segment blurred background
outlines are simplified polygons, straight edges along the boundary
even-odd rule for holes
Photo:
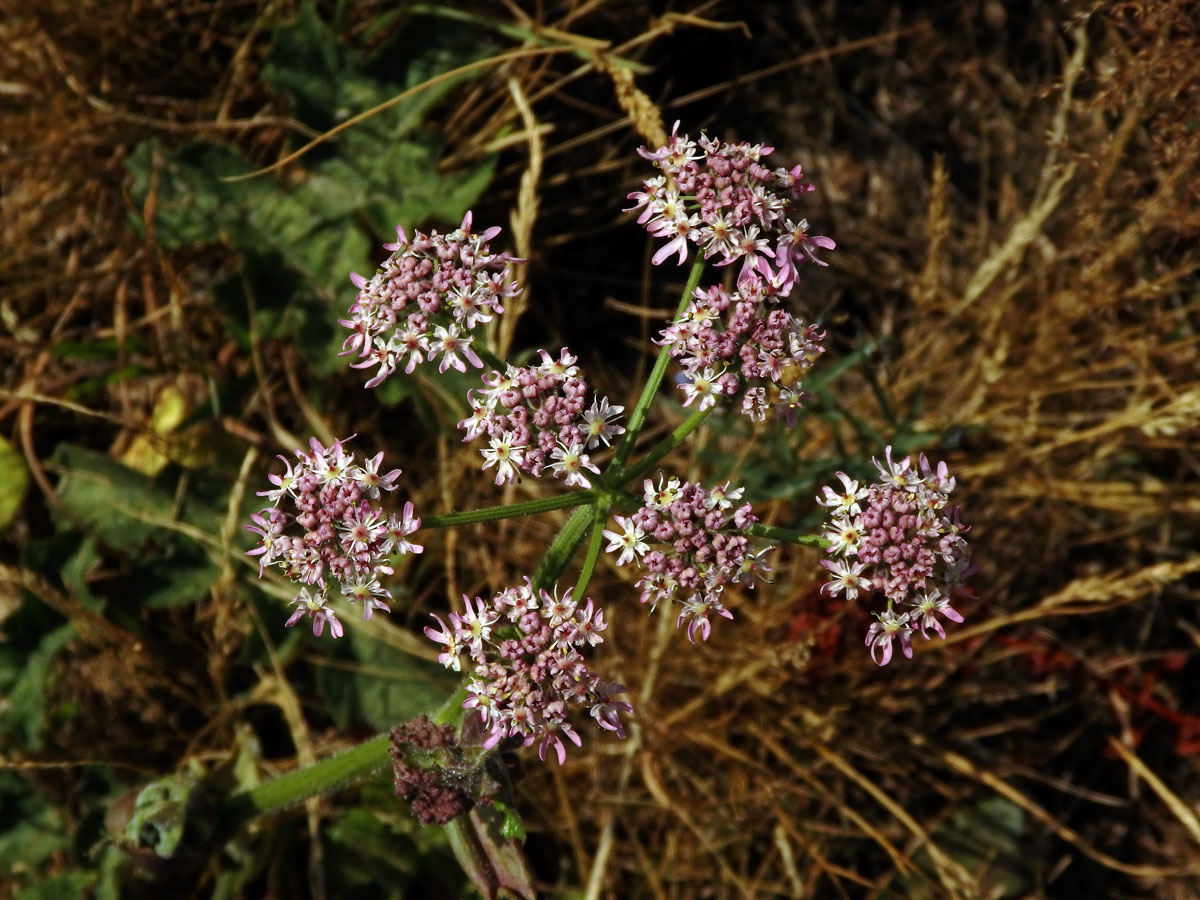
[[[514,352],[569,345],[598,391],[631,403],[687,271],[649,266],[650,240],[621,208],[651,168],[635,154],[655,125],[774,145],[773,165],[804,164],[813,230],[839,242],[828,269],[809,268],[798,301],[831,335],[798,428],[751,430],[736,417],[715,418],[674,462],[678,475],[739,481],[767,523],[815,529],[814,496],[838,468],[863,477],[887,444],[949,462],[980,570],[950,638],[877,670],[862,645],[869,609],[822,598],[815,550],[782,548],[772,584],[740,598],[702,647],[639,608],[629,573],[604,563],[590,587],[613,621],[596,665],[629,688],[638,714],[628,742],[591,732],[562,768],[529,759],[517,792],[533,874],[545,896],[591,898],[1192,898],[1200,895],[1200,547],[1200,182],[1200,15],[1186,0],[1109,3],[649,3],[607,0],[435,3],[287,0],[0,0],[0,897],[201,897],[391,898],[468,896],[441,829],[417,827],[384,777],[257,823],[217,860],[129,859],[109,840],[142,784],[175,772],[243,787],[327,755],[440,704],[453,688],[419,629],[453,597],[499,589],[533,570],[560,517],[420,534],[427,551],[397,571],[393,615],[334,642],[282,627],[289,588],[257,577],[245,524],[279,452],[353,433],[358,454],[384,450],[421,514],[543,496],[555,489],[528,479],[501,492],[455,434],[470,378],[397,378],[371,393],[337,355],[353,270],[370,272],[397,226],[451,229],[470,208],[479,227],[504,226],[493,245],[525,258],[526,293],[495,338]],[[673,396],[652,419],[652,433],[679,422]]]

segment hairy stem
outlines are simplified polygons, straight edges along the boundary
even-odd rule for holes
[[[591,536],[587,552],[579,575],[573,593],[576,602],[582,602],[585,592],[598,560],[603,538],[603,528],[606,523],[610,505],[607,500],[601,500],[595,508]]]
[[[550,589],[566,567],[595,516],[595,508],[590,506],[577,508],[548,549],[532,579],[533,589]]]
[[[591,491],[581,491],[507,505],[422,517],[421,529],[450,527],[487,522],[516,517],[538,514],[552,510],[575,507],[591,503],[595,500]]]
[[[694,412],[666,438],[648,452],[633,466],[627,472],[621,473],[620,478],[622,485],[629,484],[650,470],[653,466],[687,438],[707,418],[712,408],[706,410]]]
[[[650,375],[630,416],[628,427],[608,468],[613,483],[619,483],[621,471],[630,455],[639,433],[644,424],[648,409],[656,396],[670,359],[669,348],[664,346],[660,351]],[[682,314],[686,309],[698,284],[704,268],[704,261],[698,255],[693,264],[676,312],[675,318]]]
[[[301,802],[309,798],[347,785],[378,772],[387,765],[389,758],[390,736],[386,733],[305,768],[301,768],[234,795],[228,801],[221,817],[226,826],[234,827],[254,817],[278,811]]]
[[[346,786],[375,774],[389,765],[390,733],[385,732],[345,751],[233,795],[218,815],[221,827],[231,831],[252,818],[278,811],[302,802],[307,799]],[[431,718],[438,724],[458,724],[462,718],[462,704],[467,692],[460,686]]]

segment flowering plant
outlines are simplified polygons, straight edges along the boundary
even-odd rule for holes
[[[474,230],[470,212],[454,232],[408,235],[402,226],[388,256],[371,277],[350,276],[359,292],[341,324],[350,331],[342,349],[353,367],[373,370],[367,388],[420,366],[482,370],[479,384],[462,398],[470,413],[458,423],[464,442],[480,447],[481,467],[498,485],[548,474],[573,490],[543,499],[464,512],[416,516],[412,502],[386,513],[381,500],[400,488],[398,468],[381,475],[382,453],[357,464],[344,439],[326,448],[315,440],[261,494],[272,504],[251,518],[261,573],[274,566],[299,586],[287,626],[309,618],[314,634],[343,635],[338,606],[360,609],[365,619],[389,608],[393,556],[422,552],[414,532],[574,508],[536,572],[485,597],[464,597],[456,609],[435,612],[424,634],[438,646],[438,661],[464,679],[461,688],[434,720],[413,720],[389,736],[400,795],[411,798],[422,821],[451,822],[477,806],[504,806],[503,779],[481,777],[492,759],[524,744],[564,762],[568,745],[582,745],[574,710],[586,711],[601,730],[623,739],[632,710],[623,686],[600,676],[590,655],[605,642],[610,616],[587,590],[604,544],[617,566],[637,566],[639,599],[651,610],[666,604],[690,642],[709,640],[719,619],[732,619],[730,588],[754,585],[769,573],[766,541],[826,546],[827,592],[854,600],[879,592],[888,603],[865,635],[871,656],[880,666],[890,661],[894,640],[911,657],[913,634],[945,636],[942,620],[963,621],[950,600],[971,570],[959,512],[946,504],[955,484],[943,464],[896,459],[888,446],[878,482],[864,487],[844,473],[816,499],[830,517],[821,536],[761,524],[739,485],[710,486],[653,470],[712,413],[727,403],[758,424],[773,416],[792,426],[807,397],[802,382],[825,351],[822,328],[799,317],[792,303],[803,269],[836,244],[811,232],[800,203],[811,190],[799,167],[770,169],[771,147],[679,135],[678,123],[663,147],[639,152],[660,171],[629,196],[638,222],[663,243],[652,260],[692,265],[675,317],[660,331],[657,362],[630,411],[593,392],[571,351],[539,349],[522,364],[499,359],[484,345],[482,326],[505,314],[504,303],[522,290],[511,269],[519,260],[490,248],[500,229]],[[647,415],[673,360],[687,418],[656,446],[638,446]],[[734,284],[699,284],[710,262],[718,269],[738,264]],[[578,549],[586,547],[573,587],[559,584]]]

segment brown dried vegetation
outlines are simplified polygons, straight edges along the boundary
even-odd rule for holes
[[[889,410],[907,409],[958,478],[980,571],[965,627],[880,671],[860,648],[866,614],[820,600],[814,554],[785,549],[772,586],[744,599],[705,647],[689,648],[667,619],[639,616],[626,572],[609,568],[592,583],[615,619],[602,664],[630,689],[637,719],[625,744],[594,736],[561,768],[534,765],[523,789],[535,866],[555,893],[575,887],[589,897],[1193,897],[1200,888],[1200,696],[1197,692],[1200,573],[1200,25],[1187,0],[1049,8],[985,2],[900,11],[887,5],[705,3],[685,16],[651,18],[642,6],[618,1],[551,3],[489,10],[519,24],[553,26],[589,53],[601,39],[613,55],[643,64],[632,80],[607,57],[529,56],[474,82],[440,114],[458,161],[504,144],[506,165],[476,221],[505,222],[513,251],[531,259],[523,331],[572,344],[610,395],[627,394],[655,328],[676,273],[643,271],[636,229],[616,212],[644,168],[630,150],[658,129],[647,94],[668,121],[775,144],[779,160],[801,160],[820,188],[812,219],[839,241],[830,272],[812,277],[810,302],[829,319],[836,355],[874,338],[871,365],[839,381],[839,404],[887,433]],[[295,435],[357,433],[425,480],[411,488],[422,511],[488,505],[496,494],[452,438],[408,438],[410,422],[386,420],[349,376],[313,408],[305,362],[287,347],[261,347],[256,361],[237,358],[205,287],[235,262],[221,247],[167,254],[125,225],[131,211],[122,161],[143,137],[230,136],[264,165],[281,158],[284,136],[300,128],[256,79],[268,26],[287,17],[288,3],[9,3],[0,32],[0,230],[3,234],[0,424],[23,452],[38,488],[7,538],[15,546],[44,529],[56,495],[44,458],[63,439],[121,452],[145,434],[164,386],[196,392],[196,375],[256,371],[258,388],[207,433],[243,486],[262,481],[256,455],[286,450]],[[105,718],[68,729],[38,759],[8,760],[68,796],[73,762],[111,759],[159,771],[227,751],[249,698],[281,709],[300,762],[348,742],[326,719],[309,723],[284,671],[238,673],[235,654],[257,628],[237,579],[236,521],[221,525],[228,575],[195,607],[157,615],[150,643],[12,565],[0,572],[5,592],[23,585],[77,625],[79,643],[60,660],[60,685]],[[412,607],[383,628],[399,646],[420,646],[405,629],[444,601],[529,571],[553,536],[552,521],[515,521],[472,532],[430,534]],[[55,340],[109,336],[150,374],[102,386],[111,362],[61,361],[47,350]],[[836,456],[834,426],[812,424],[796,459]],[[363,32],[385,6],[349,3],[348,29]],[[811,510],[781,502],[765,506],[765,520],[791,525]],[[573,272],[600,261],[607,281],[585,281]],[[750,450],[704,442],[751,465]],[[310,827],[329,808],[309,804]],[[103,565],[88,576],[103,591]]]

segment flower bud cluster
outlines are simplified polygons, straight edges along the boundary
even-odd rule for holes
[[[383,246],[392,253],[369,280],[354,272],[350,278],[359,291],[346,319],[338,322],[352,332],[344,343],[342,355],[358,355],[354,368],[379,367],[365,385],[374,388],[402,366],[410,374],[419,363],[440,359],[439,372],[452,368],[465,372],[467,362],[479,369],[483,364],[471,346],[473,330],[505,311],[502,301],[521,292],[518,283],[508,280],[508,264],[522,262],[504,253],[492,254],[487,243],[501,231],[497,226],[476,234],[472,233],[472,214],[468,212],[457,230],[447,234],[415,232],[410,242],[403,227],[397,227],[398,242]]]
[[[685,377],[681,384],[687,407],[697,400],[699,411],[713,406],[720,395],[733,395],[742,390],[741,412],[754,421],[763,421],[772,407],[794,426],[797,408],[805,395],[801,383],[823,350],[824,332],[816,325],[806,324],[788,311],[774,284],[753,273],[731,294],[720,286],[698,287],[685,311],[661,334],[659,342],[682,364]]]
[[[380,491],[395,491],[399,468],[381,475],[382,452],[358,465],[338,440],[326,449],[314,438],[310,440],[311,453],[296,451],[299,462],[295,467],[283,456],[285,474],[268,476],[275,488],[258,493],[274,505],[250,517],[254,524],[245,527],[260,536],[260,544],[248,554],[259,556],[260,578],[268,565],[279,566],[285,578],[305,585],[291,603],[295,608],[286,625],[290,627],[306,615],[312,618],[314,635],[321,635],[327,623],[334,638],[343,636],[343,627],[330,603],[334,589],[352,604],[361,605],[365,619],[370,620],[375,610],[391,611],[384,599],[392,596],[379,582],[379,576],[394,573],[388,562],[390,554],[422,553],[422,546],[411,543],[407,537],[419,529],[422,520],[413,516],[413,503],[405,503],[402,516],[384,514],[379,504]],[[295,513],[284,512],[279,505],[285,501],[295,508]],[[291,525],[298,526],[299,534],[285,534]]]
[[[463,708],[477,709],[489,732],[482,746],[489,750],[507,738],[520,738],[525,746],[539,743],[539,755],[544,761],[548,749],[553,748],[560,764],[566,759],[562,735],[580,747],[580,738],[567,719],[572,706],[587,706],[599,726],[625,738],[619,714],[631,711],[630,705],[614,698],[626,689],[618,684],[602,681],[588,670],[580,648],[598,645],[607,626],[603,611],[590,600],[580,608],[568,589],[561,598],[542,589],[535,591],[527,580],[525,586],[504,590],[488,599],[464,597],[466,613],[448,615],[449,624],[433,614],[441,630],[426,626],[425,634],[444,648],[438,662],[455,671],[462,671],[462,654],[468,655],[472,667]]]
[[[658,168],[662,174],[644,182],[644,190],[628,195],[635,202],[629,211],[641,210],[638,220],[653,236],[669,240],[652,258],[656,266],[675,254],[681,266],[687,258],[690,244],[696,245],[707,259],[716,258],[719,266],[742,260],[739,283],[755,272],[766,279],[778,277],[784,295],[789,292],[796,279],[798,266],[808,260],[825,266],[813,253],[817,248],[832,249],[836,246],[829,237],[808,235],[808,223],[795,212],[796,201],[814,187],[802,181],[802,167],[769,169],[763,161],[774,149],[760,144],[722,142],[703,135],[697,142],[679,134],[677,121],[666,145],[652,152],[643,147],[638,152]]]
[[[850,601],[871,590],[885,595],[887,608],[869,628],[866,642],[877,665],[886,665],[892,656],[892,641],[898,638],[905,656],[912,656],[911,640],[914,630],[927,640],[931,629],[940,637],[946,636],[938,615],[959,623],[963,618],[950,604],[951,596],[973,570],[958,508],[948,507],[948,497],[956,485],[943,461],[934,471],[924,454],[919,457],[919,469],[914,469],[908,457],[894,462],[890,445],[883,464],[875,460],[882,479],[864,488],[840,471],[841,490],[826,486],[817,502],[831,511],[824,536],[829,541],[828,558],[821,561],[831,577],[821,590],[832,596],[843,592]]]
[[[472,414],[457,424],[465,433],[464,442],[486,437],[490,445],[481,451],[485,461],[482,469],[496,468],[496,485],[515,480],[520,472],[538,478],[546,468],[570,486],[591,487],[584,470],[600,473],[585,452],[609,441],[626,430],[615,422],[624,407],[611,405],[605,397],[594,397],[590,408],[584,408],[589,387],[576,365],[577,359],[564,347],[557,360],[541,349],[541,364],[527,367],[508,366],[503,374],[494,370],[483,377],[484,389],[467,394]]]
[[[614,517],[622,531],[603,531],[609,542],[606,552],[619,552],[618,565],[637,559],[648,572],[638,580],[641,602],[656,606],[660,600],[671,601],[678,593],[686,596],[676,623],[678,628],[687,623],[688,639],[708,640],[713,616],[733,618],[721,600],[726,585],[741,582],[753,587],[755,574],[769,571],[762,560],[767,550],[754,551],[747,536],[735,532],[757,522],[749,503],[733,508],[744,489],[730,490],[728,484],[708,490],[698,483],[683,482],[673,477],[656,486],[648,478],[644,483],[644,505],[630,517]],[[658,544],[653,550],[647,541]]]
[[[454,727],[447,725],[437,725],[422,715],[393,729],[390,736],[396,795],[410,801],[414,816],[422,825],[445,824],[470,810],[476,803],[469,789],[477,779],[469,767],[465,766],[463,748],[456,739]]]

